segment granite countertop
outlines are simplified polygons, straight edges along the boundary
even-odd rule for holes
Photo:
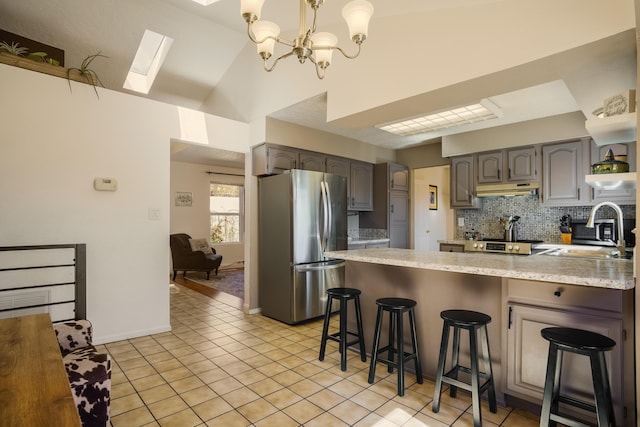
[[[388,238],[359,238],[355,239],[349,239],[348,242],[350,244],[368,244],[366,243],[372,244],[387,243],[391,240]]]
[[[633,260],[579,259],[539,255],[523,256],[498,254],[421,251],[405,249],[378,248],[374,249],[324,252],[326,256],[345,260],[434,270],[541,281],[624,290],[635,288],[635,281],[633,274]]]

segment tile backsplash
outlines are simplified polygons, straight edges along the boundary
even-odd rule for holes
[[[541,240],[551,243],[561,243],[561,234],[559,228],[561,216],[569,214],[574,221],[586,221],[591,210],[591,206],[560,207],[545,207],[541,205],[538,196],[518,196],[516,197],[491,197],[483,198],[481,209],[456,209],[456,218],[464,218],[464,226],[456,226],[455,239],[464,239],[467,231],[472,231],[480,232],[483,238],[503,238],[504,233],[499,221],[500,218],[507,219],[511,216],[520,216],[517,226],[517,239]],[[636,205],[620,205],[625,219],[636,218]],[[611,208],[603,207],[597,213],[597,218],[616,218],[615,212]]]

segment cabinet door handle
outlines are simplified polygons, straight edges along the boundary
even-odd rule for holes
[[[391,213],[394,213],[394,206],[392,203],[390,206]]]
[[[511,180],[512,178],[511,168],[508,168],[508,179]]]
[[[580,188],[578,188],[577,191],[577,199],[580,200]]]
[[[512,313],[513,309],[510,305],[508,315],[508,329],[510,329],[512,324]]]
[[[497,174],[497,178],[499,182],[501,179],[501,172],[498,168]]]
[[[559,298],[560,297],[561,297],[562,292],[559,290],[558,290],[554,292],[554,296]]]

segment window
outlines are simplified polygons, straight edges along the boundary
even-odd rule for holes
[[[211,231],[211,243],[240,243],[242,239],[243,197],[244,191],[243,186],[224,184],[210,183],[210,209]]]

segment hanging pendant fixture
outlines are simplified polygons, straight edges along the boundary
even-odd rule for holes
[[[326,69],[331,63],[333,51],[337,50],[347,58],[351,59],[355,58],[360,54],[361,46],[368,34],[368,24],[374,10],[373,6],[368,0],[354,0],[346,4],[342,11],[342,15],[348,26],[351,40],[356,44],[357,50],[354,54],[348,54],[341,48],[337,46],[337,37],[329,32],[316,32],[317,9],[323,4],[325,0],[300,0],[299,29],[298,34],[295,40],[288,40],[280,37],[280,27],[273,22],[260,20],[261,10],[265,0],[241,0],[241,14],[248,26],[247,30],[249,38],[257,45],[257,52],[263,60],[264,68],[267,72],[272,71],[281,59],[295,55],[302,65],[308,58],[315,66],[318,79],[324,79]],[[268,64],[268,60],[272,57],[277,43],[288,46],[289,50]],[[313,14],[311,26],[307,28],[307,7],[311,8]]]

